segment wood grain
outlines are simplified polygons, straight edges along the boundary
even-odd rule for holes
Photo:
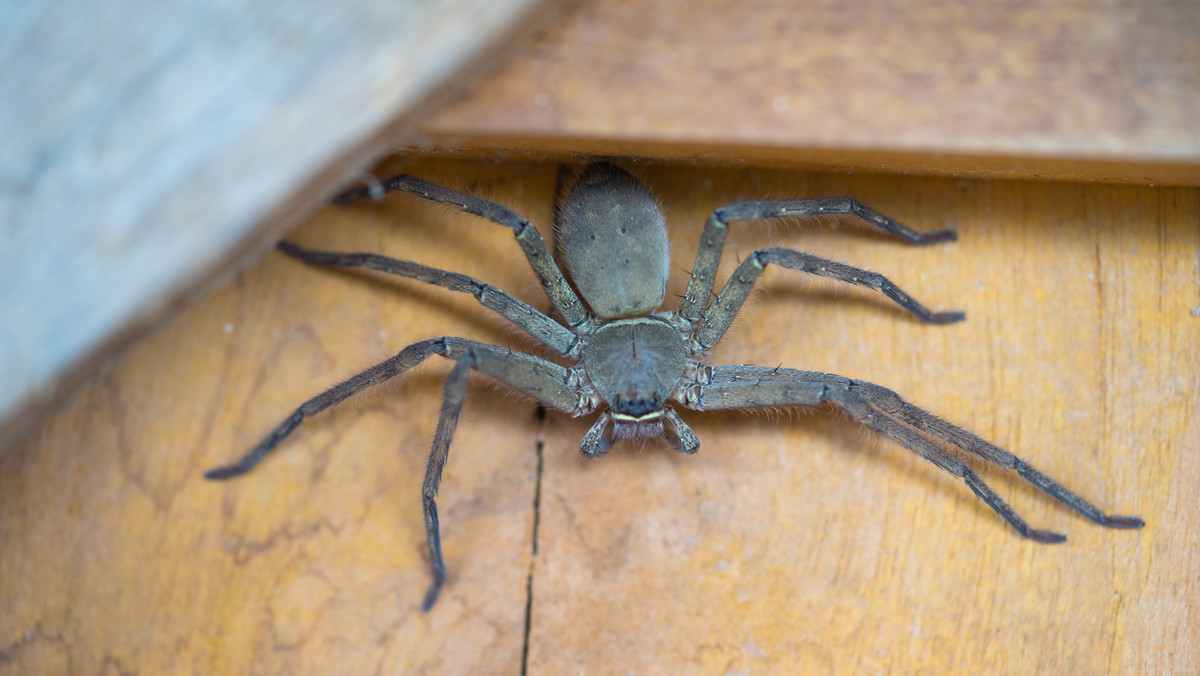
[[[751,166],[816,167],[943,175],[1200,184],[1200,82],[1195,64],[1200,63],[1200,4],[1183,0],[1067,2],[1056,0],[992,0],[981,2],[847,0],[842,2],[591,0],[544,33],[462,101],[441,111],[423,130],[434,147],[500,150],[520,156],[533,150],[553,156],[583,153],[740,162]]]
[[[0,251],[0,452],[35,426],[83,377],[186,301],[202,296],[221,275],[251,262],[330,190],[386,150],[405,144],[406,133],[453,93],[470,90],[472,65],[497,66],[498,51],[540,22],[548,26],[516,62],[424,126],[424,145],[463,155],[572,158],[585,154],[717,160],[745,165],[991,177],[1036,177],[1144,184],[1200,184],[1200,82],[1194,65],[1200,61],[1200,5],[1182,0],[1112,0],[1084,3],[1045,0],[801,3],[779,0],[752,3],[505,0],[339,4],[320,0],[164,4],[137,0],[104,3],[56,0],[14,8],[1,23],[0,86],[0,213],[4,214],[5,245]]]
[[[681,292],[704,218],[717,205],[744,198],[849,194],[921,230],[957,226],[959,242],[919,249],[868,232],[852,220],[740,225],[731,232],[724,275],[738,256],[764,245],[788,246],[880,271],[934,309],[965,309],[967,322],[947,327],[923,326],[877,296],[775,270],[711,359],[827,370],[877,382],[1009,448],[1110,511],[1142,515],[1148,527],[1134,532],[1099,529],[1004,472],[979,470],[1034,525],[1067,532],[1068,543],[1045,547],[1020,539],[962,484],[828,409],[808,415],[687,414],[704,446],[691,458],[654,443],[585,462],[575,449],[590,421],[551,415],[539,422],[532,404],[475,380],[440,497],[449,581],[440,603],[427,615],[418,608],[427,580],[418,486],[448,364],[435,363],[308,423],[253,474],[225,485],[204,482],[200,472],[239,455],[306,397],[417,340],[447,334],[529,349],[525,340],[464,295],[395,280],[310,268],[275,253],[179,317],[90,383],[28,441],[0,461],[0,673],[517,673],[527,648],[528,673],[821,673],[833,671],[1040,673],[1184,673],[1200,664],[1197,492],[1200,481],[1200,318],[1200,192],[1196,189],[875,176],[626,163],[660,194],[670,223],[675,271],[668,294]],[[322,209],[288,238],[307,246],[379,252],[470,274],[543,308],[546,304],[509,232],[448,210],[397,195],[377,204]],[[549,234],[557,166],[424,160],[390,161],[378,173],[401,169],[508,204]],[[530,557],[539,444],[544,452],[536,561]],[[526,583],[532,569],[533,603],[526,644]]]

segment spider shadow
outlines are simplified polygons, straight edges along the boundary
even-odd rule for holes
[[[924,324],[922,320],[878,291],[833,282],[808,285],[777,280],[764,287],[752,307],[761,312],[769,312],[769,316],[786,315],[786,311],[769,306],[778,303],[796,303],[788,307],[798,306],[823,310],[839,308],[865,308],[871,311],[920,324]],[[936,312],[941,308],[930,308]]]
[[[978,518],[993,521],[1004,530],[1011,530],[989,505],[978,499],[962,480],[945,472],[916,453],[858,424],[833,404],[814,407],[792,407],[792,416],[800,420],[771,420],[771,425],[800,424],[831,447],[849,451],[871,453],[874,461],[886,463],[888,471],[903,475],[907,482],[920,482],[928,492],[949,500],[955,510],[969,504]],[[989,463],[952,445],[937,442],[956,457],[964,460],[989,485],[1007,495],[1020,494],[1022,502],[1051,504],[1054,510],[1078,519],[1082,516],[1065,504],[1051,497],[1013,472]],[[704,439],[708,430],[734,431],[735,438],[763,438],[763,416],[761,412],[749,411],[713,411],[705,412],[685,411],[680,414],[701,438],[701,453],[705,452]],[[1030,509],[1023,507],[1016,510],[1022,514]],[[784,418],[782,412],[771,417]],[[761,471],[770,471],[770,467],[760,467]]]
[[[877,243],[881,245],[915,249],[937,248],[939,244],[952,244],[954,241],[930,245],[914,244],[852,214],[823,214],[825,215],[786,216],[750,221],[761,225],[744,228],[732,228],[727,236],[725,252],[745,256],[757,248],[784,247],[807,253],[814,253],[811,249],[823,249],[828,247],[830,241],[845,241],[857,243]],[[958,223],[949,219],[939,225],[920,223],[915,219],[897,218],[899,222],[908,225],[920,225],[918,231],[923,233],[944,230],[958,231]],[[878,203],[869,199],[858,200],[869,206],[878,207]],[[880,208],[881,212],[889,216],[895,215],[891,210]],[[819,199],[833,195],[822,195]],[[707,215],[699,219],[702,223]]]
[[[887,464],[889,471],[903,473],[910,479],[917,479],[923,476],[929,482],[929,475],[936,477],[937,468],[930,465],[933,473],[920,470],[919,456],[904,457],[907,450],[896,446],[896,453],[881,448],[886,439],[880,435],[874,434],[851,419],[835,405],[828,404],[814,407],[788,407],[776,410],[684,411],[680,414],[701,439],[700,453],[711,451],[723,452],[704,445],[705,436],[717,436],[705,433],[719,429],[726,433],[733,432],[734,438],[764,440],[774,431],[764,430],[764,426],[801,425],[825,446],[847,452],[872,454],[875,460]],[[933,480],[929,485],[934,492],[950,496],[959,494],[945,482]],[[760,471],[770,471],[771,467],[756,468]],[[797,448],[788,450],[802,453],[804,449]]]
[[[473,308],[460,303],[445,303],[443,297],[465,297],[470,295],[445,289],[419,281],[370,269],[312,265],[288,257],[290,262],[315,268],[322,274],[329,274],[376,291],[383,290],[404,298],[406,303],[422,308],[421,315],[438,315],[473,325],[480,330],[475,335],[488,337],[481,341],[491,344],[502,344],[496,341],[511,342],[515,340],[521,344],[521,351],[545,358],[552,353],[539,342],[523,332],[502,315],[484,307],[476,301]],[[413,341],[435,337],[434,333],[413,336]],[[528,303],[545,314],[547,309],[535,303]],[[457,335],[453,337],[475,338]]]

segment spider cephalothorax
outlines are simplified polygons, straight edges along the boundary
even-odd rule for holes
[[[1066,540],[1062,534],[1032,528],[966,465],[943,446],[954,447],[1010,470],[1100,525],[1118,528],[1141,528],[1140,518],[1108,515],[1010,453],[905,401],[884,387],[831,374],[776,367],[707,365],[702,355],[722,338],[766,265],[772,264],[878,290],[924,322],[939,324],[962,321],[963,313],[930,311],[881,275],[785,248],[758,249],[741,262],[714,300],[711,295],[728,225],[733,221],[849,213],[917,245],[955,240],[953,230],[921,234],[849,198],[743,202],[716,209],[707,221],[683,301],[674,311],[660,311],[670,267],[666,226],[656,199],[636,178],[609,162],[590,165],[571,185],[558,216],[559,253],[579,294],[568,284],[535,227],[505,207],[401,174],[382,183],[386,191],[404,190],[511,228],[546,293],[558,321],[498,289],[463,275],[372,254],[310,251],[284,241],[278,248],[288,255],[313,264],[368,267],[468,293],[574,364],[567,367],[524,353],[453,337],[425,339],[304,403],[237,463],[208,471],[208,479],[226,479],[245,473],[280,443],[304,420],[368,387],[398,375],[435,354],[457,361],[446,380],[443,407],[422,487],[433,578],[422,607],[432,608],[445,579],[435,498],[472,369],[480,371],[558,411],[578,416],[600,413],[579,446],[585,456],[604,454],[615,439],[664,437],[689,454],[699,449],[699,440],[672,407],[711,410],[836,404],[865,426],[892,439],[958,477],[1022,535],[1045,544]],[[373,195],[370,188],[343,193],[335,202],[349,204]]]

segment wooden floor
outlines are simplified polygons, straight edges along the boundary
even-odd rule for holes
[[[1006,472],[978,470],[1031,524],[1069,534],[1065,545],[1040,545],[1020,538],[962,483],[836,413],[684,414],[704,445],[688,458],[661,444],[619,448],[602,460],[585,461],[575,448],[591,421],[548,414],[478,378],[461,421],[439,500],[449,584],[431,613],[418,607],[428,579],[419,487],[448,363],[433,363],[304,425],[250,476],[221,485],[202,480],[202,471],[240,456],[305,398],[418,340],[449,334],[536,351],[528,341],[468,296],[405,281],[311,268],[275,253],[129,352],[83,390],[35,436],[0,462],[0,674],[67,673],[520,673],[653,673],[1185,673],[1200,665],[1200,393],[1200,190],[1175,188],[818,174],[672,165],[628,165],[662,197],[675,249],[668,308],[683,288],[706,216],[715,206],[743,199],[851,195],[920,230],[956,226],[960,241],[921,249],[875,234],[853,220],[734,225],[721,274],[758,246],[788,246],[881,272],[933,309],[965,310],[965,324],[925,326],[877,295],[774,269],[711,360],[825,370],[882,384],[1010,449],[1108,511],[1145,517],[1141,532],[1101,529]],[[392,196],[382,203],[322,210],[289,237],[309,247],[382,253],[472,275],[544,308],[544,298],[509,231],[408,197]],[[402,166],[418,175],[504,203],[530,218],[549,239],[557,166],[424,160]]]

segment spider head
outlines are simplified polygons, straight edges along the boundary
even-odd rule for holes
[[[662,432],[662,418],[665,413],[668,398],[683,377],[685,347],[679,330],[658,317],[640,317],[606,322],[590,336],[584,348],[583,363],[588,377],[598,393],[609,406],[619,434],[622,427],[631,428],[630,436],[659,436]]]

